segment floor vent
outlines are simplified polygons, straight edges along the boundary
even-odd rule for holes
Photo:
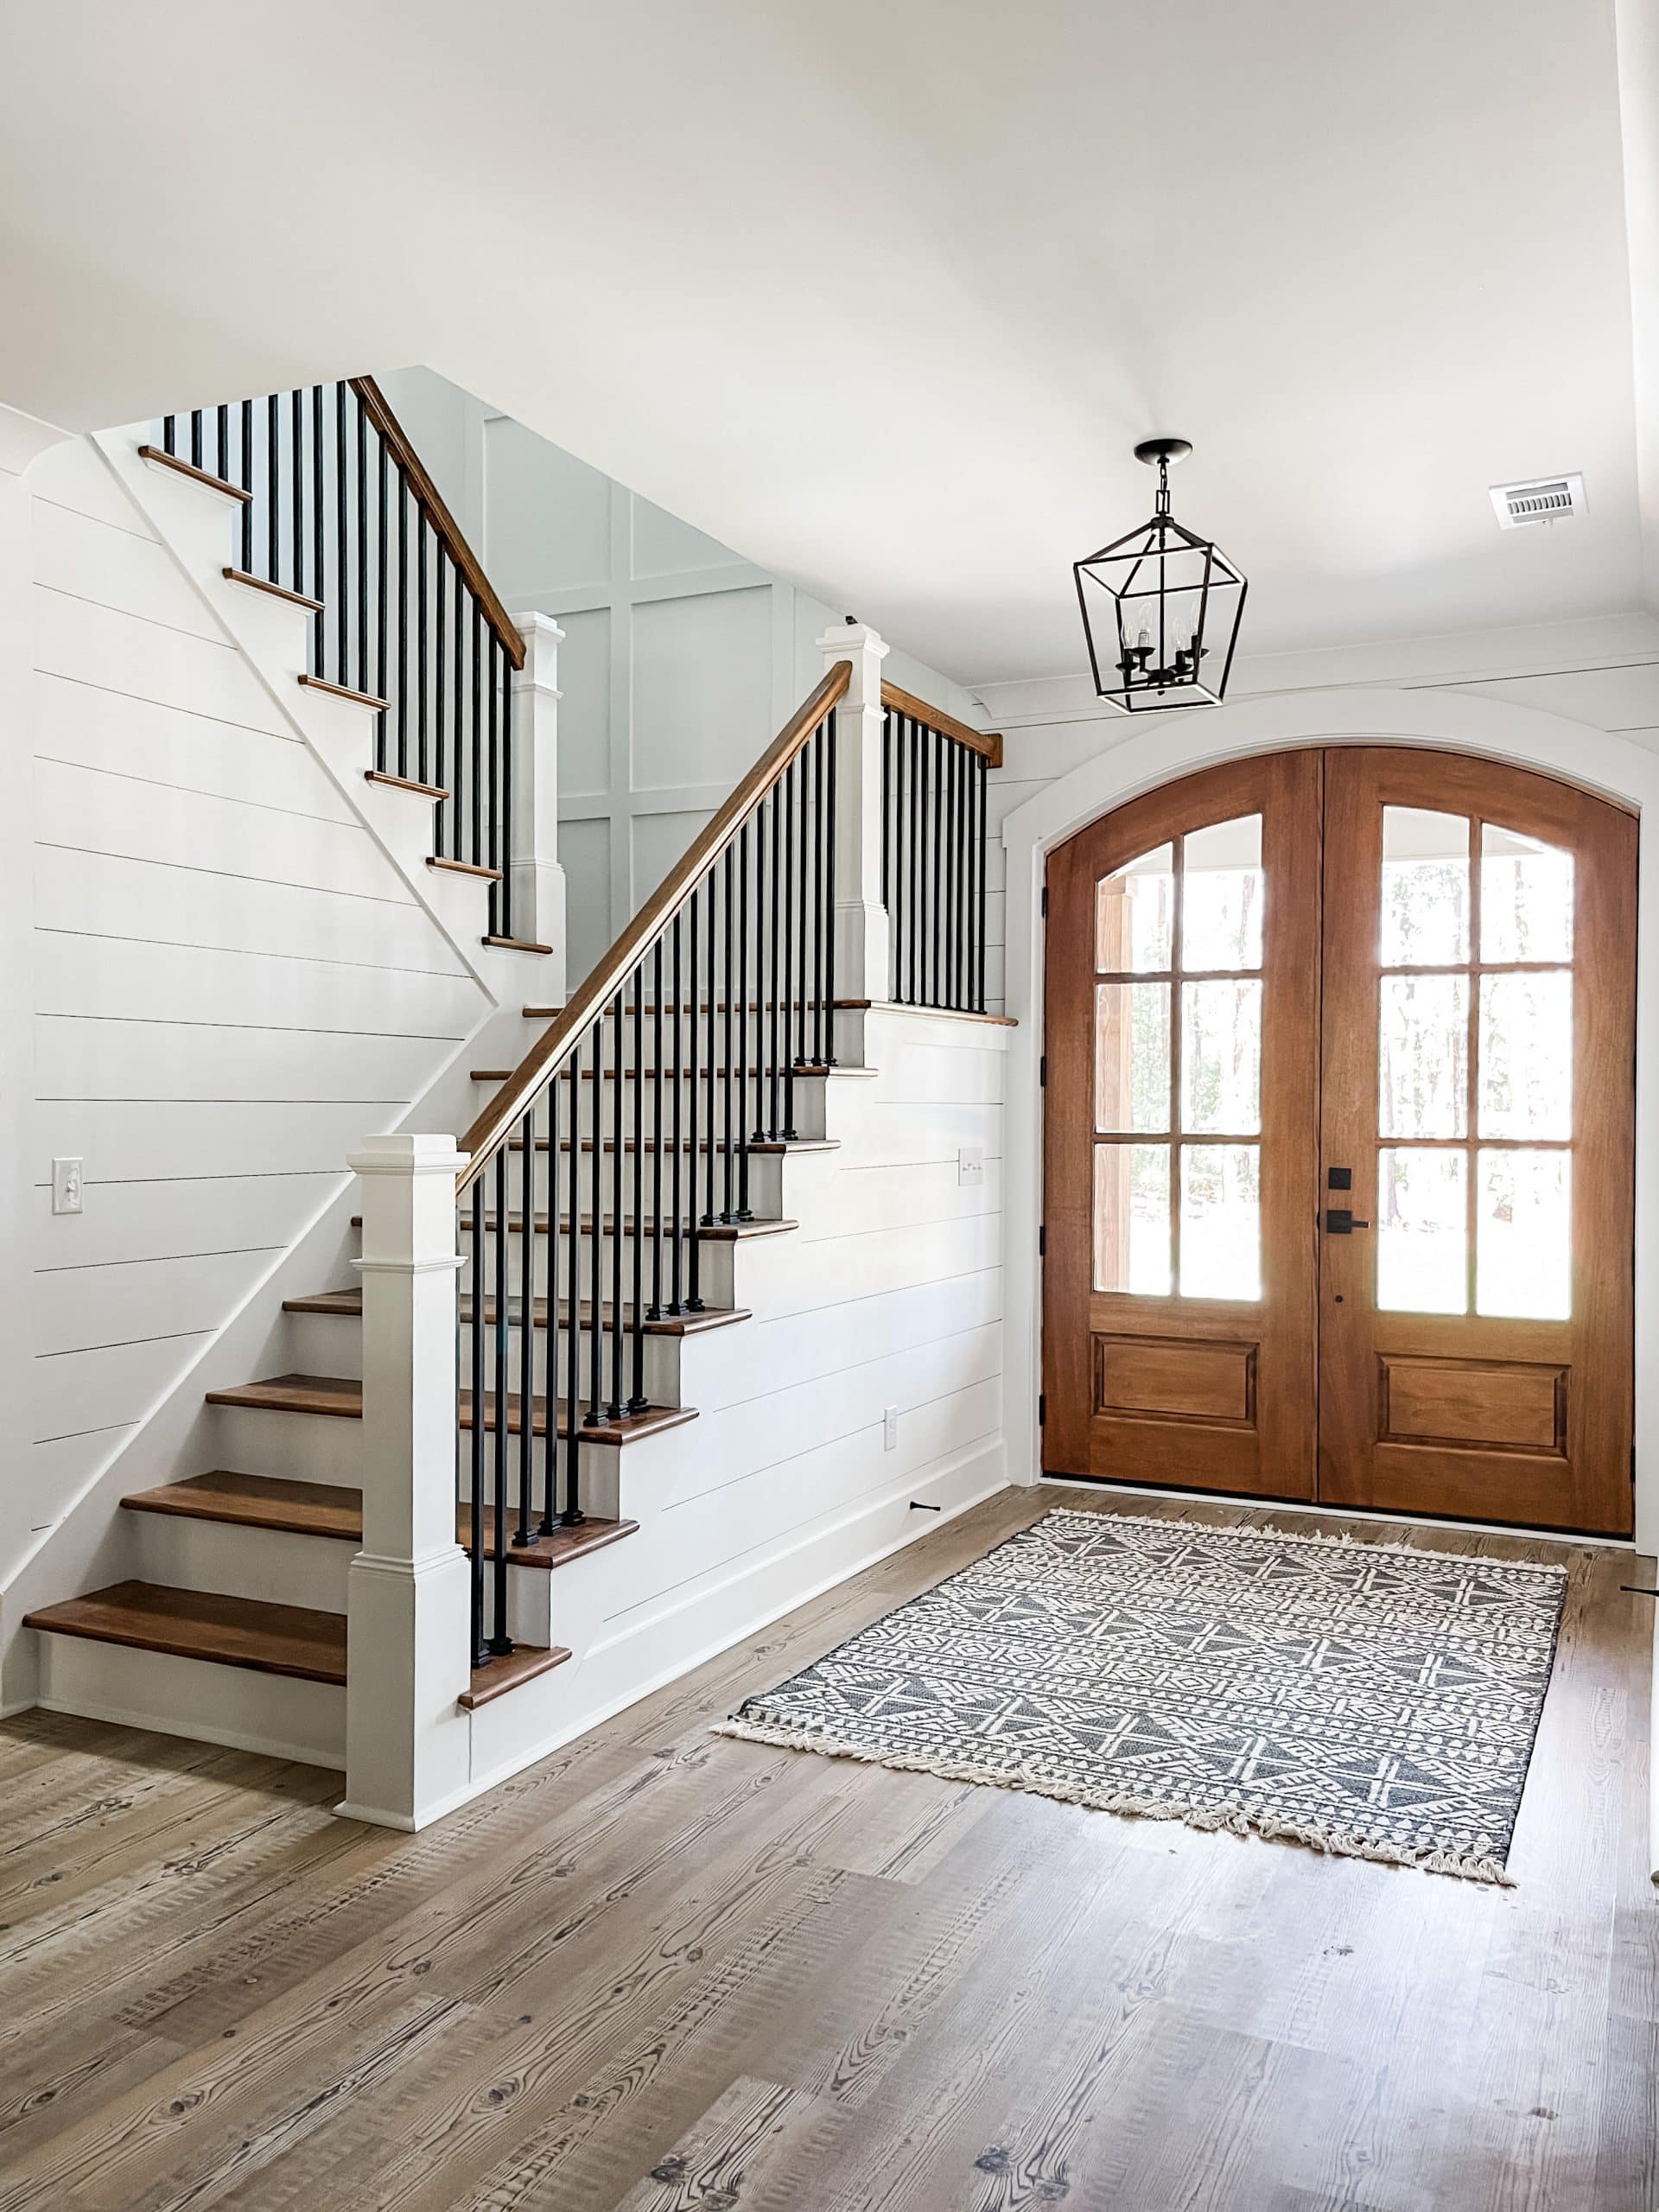
[[[1582,514],[1586,511],[1582,475],[1574,474],[1551,478],[1528,480],[1490,487],[1490,494],[1500,527],[1506,530],[1539,524],[1548,524]]]

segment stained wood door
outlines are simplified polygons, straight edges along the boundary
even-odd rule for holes
[[[1322,1236],[1320,1497],[1334,1503],[1622,1535],[1631,1529],[1636,822],[1622,810],[1556,780],[1461,755],[1367,747],[1327,753],[1323,1059],[1325,1180],[1352,1179],[1323,1202],[1353,1217],[1350,1232]]]
[[[1337,748],[1259,758],[1180,779],[1096,823],[1050,857],[1045,1170],[1044,1464],[1048,1471],[1589,1531],[1631,1529],[1635,822],[1620,810],[1551,779],[1458,755],[1403,748]]]
[[[1311,1194],[1317,1179],[1321,753],[1308,750],[1226,765],[1173,783],[1096,822],[1049,858],[1045,1238],[1045,1466],[1052,1471],[1244,1493],[1312,1497],[1315,1487],[1317,1253]]]

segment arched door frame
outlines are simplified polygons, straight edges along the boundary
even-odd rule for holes
[[[1635,1295],[1637,1344],[1659,1348],[1659,753],[1567,717],[1453,691],[1362,688],[1262,697],[1133,726],[1122,741],[1048,785],[1003,822],[1007,862],[1007,1005],[1020,1024],[1010,1036],[1005,1135],[1005,1430],[1010,1480],[1032,1483],[1041,1475],[1036,1399],[1040,1367],[1041,1300],[1036,1233],[1042,1194],[1043,1102],[1039,1077],[1045,982],[1039,905],[1046,855],[1104,813],[1157,786],[1218,762],[1300,746],[1384,743],[1467,752],[1558,776],[1637,811],[1640,819],[1638,869]],[[1636,1363],[1636,1548],[1659,1550],[1659,1351]]]

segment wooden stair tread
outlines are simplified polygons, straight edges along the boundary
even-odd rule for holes
[[[473,1711],[527,1681],[563,1663],[572,1656],[569,1648],[518,1645],[510,1653],[493,1658],[472,1670],[470,1688],[456,1699],[459,1708]]]
[[[207,1402],[223,1406],[353,1419],[362,1417],[362,1385],[355,1379],[292,1374],[207,1394]],[[576,1418],[578,1433],[587,1441],[622,1445],[697,1418],[696,1408],[651,1405],[636,1413],[588,1426],[579,1405]],[[549,1401],[539,1394],[532,1400],[531,1433],[546,1434]],[[521,1399],[512,1392],[507,1401],[506,1423],[509,1433],[518,1433],[522,1427]],[[474,1426],[472,1393],[464,1389],[460,1393],[459,1426],[468,1430]],[[497,1427],[495,1395],[486,1394],[483,1427],[491,1432]],[[567,1402],[560,1399],[556,1405],[556,1434],[569,1434]]]
[[[550,945],[536,941],[502,935],[486,935],[481,941],[487,948],[512,950],[540,956],[550,956],[556,949]]]
[[[23,1624],[44,1632],[61,1634],[330,1684],[344,1686],[346,1677],[346,1619],[344,1614],[128,1580],[29,1613]]]
[[[376,695],[339,683],[303,671],[296,679],[301,685],[378,712],[387,712],[391,702]]]
[[[692,1335],[749,1319],[751,1309],[707,1307],[678,1315],[645,1316],[640,1325],[645,1334],[678,1337]],[[285,1300],[283,1311],[361,1319],[363,1294],[359,1287]],[[532,1325],[544,1330],[548,1325],[548,1303],[544,1296],[534,1300]],[[576,1307],[578,1327],[589,1326],[593,1317],[592,1302],[582,1300]],[[473,1310],[471,1295],[463,1294],[459,1302],[461,1322],[471,1325]],[[568,1326],[571,1311],[569,1301],[562,1300],[557,1308],[559,1325]],[[509,1323],[517,1326],[521,1306],[517,1299],[509,1299]],[[493,1326],[495,1319],[494,1299],[486,1298],[485,1325]],[[601,1306],[601,1325],[609,1327],[613,1310],[607,1300]],[[632,1326],[632,1306],[623,1306],[624,1327]]]
[[[146,443],[137,447],[137,456],[143,460],[174,471],[187,479],[216,491],[244,505],[251,503],[253,495],[251,491],[204,470],[178,455],[168,453],[162,448]]]
[[[222,572],[226,579],[245,588],[254,589],[296,606],[315,615],[325,613],[325,602],[234,566],[226,565]]]
[[[530,1545],[519,1546],[512,1541],[517,1516],[509,1513],[507,1555],[512,1565],[552,1570],[637,1533],[639,1523],[631,1520],[612,1520],[591,1516],[580,1525],[569,1528],[561,1526],[549,1534],[535,1533]],[[465,1550],[472,1550],[472,1517],[470,1503],[463,1500],[458,1510],[457,1540]],[[494,1508],[486,1506],[485,1515],[486,1554],[492,1554],[496,1535]]]
[[[206,1402],[213,1405],[321,1414],[340,1418],[361,1419],[363,1386],[355,1379],[292,1373],[206,1393]]]
[[[447,788],[435,785],[386,771],[372,769],[365,772],[365,779],[370,782],[423,797],[434,801],[446,801],[452,796]]]
[[[362,1541],[362,1491],[357,1488],[217,1470],[126,1496],[120,1503],[127,1510],[311,1535]]]

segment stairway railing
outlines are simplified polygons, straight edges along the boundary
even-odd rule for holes
[[[435,856],[490,880],[490,938],[512,939],[513,750],[512,672],[524,664],[524,641],[374,379],[359,377],[162,418],[162,450],[244,490],[238,572],[296,596],[314,609],[310,677],[377,702],[375,772],[442,793],[435,810]]]
[[[1001,762],[1001,737],[979,732],[886,682],[882,685],[882,893],[890,919],[891,997],[897,1002],[983,1013],[986,1002],[985,950],[988,770]]]
[[[507,1571],[515,1550],[584,1520],[582,1442],[616,1442],[653,1414],[645,1394],[645,1323],[704,1306],[701,1239],[750,1222],[751,1154],[757,1144],[779,1147],[796,1137],[796,1084],[835,1063],[837,702],[847,695],[853,666],[840,660],[815,689],[460,1141],[469,1162],[457,1181],[471,1351],[461,1383],[462,1490],[470,1502],[471,1623],[474,1664],[509,1651]],[[544,1323],[545,1389],[535,1390],[537,1320]]]

